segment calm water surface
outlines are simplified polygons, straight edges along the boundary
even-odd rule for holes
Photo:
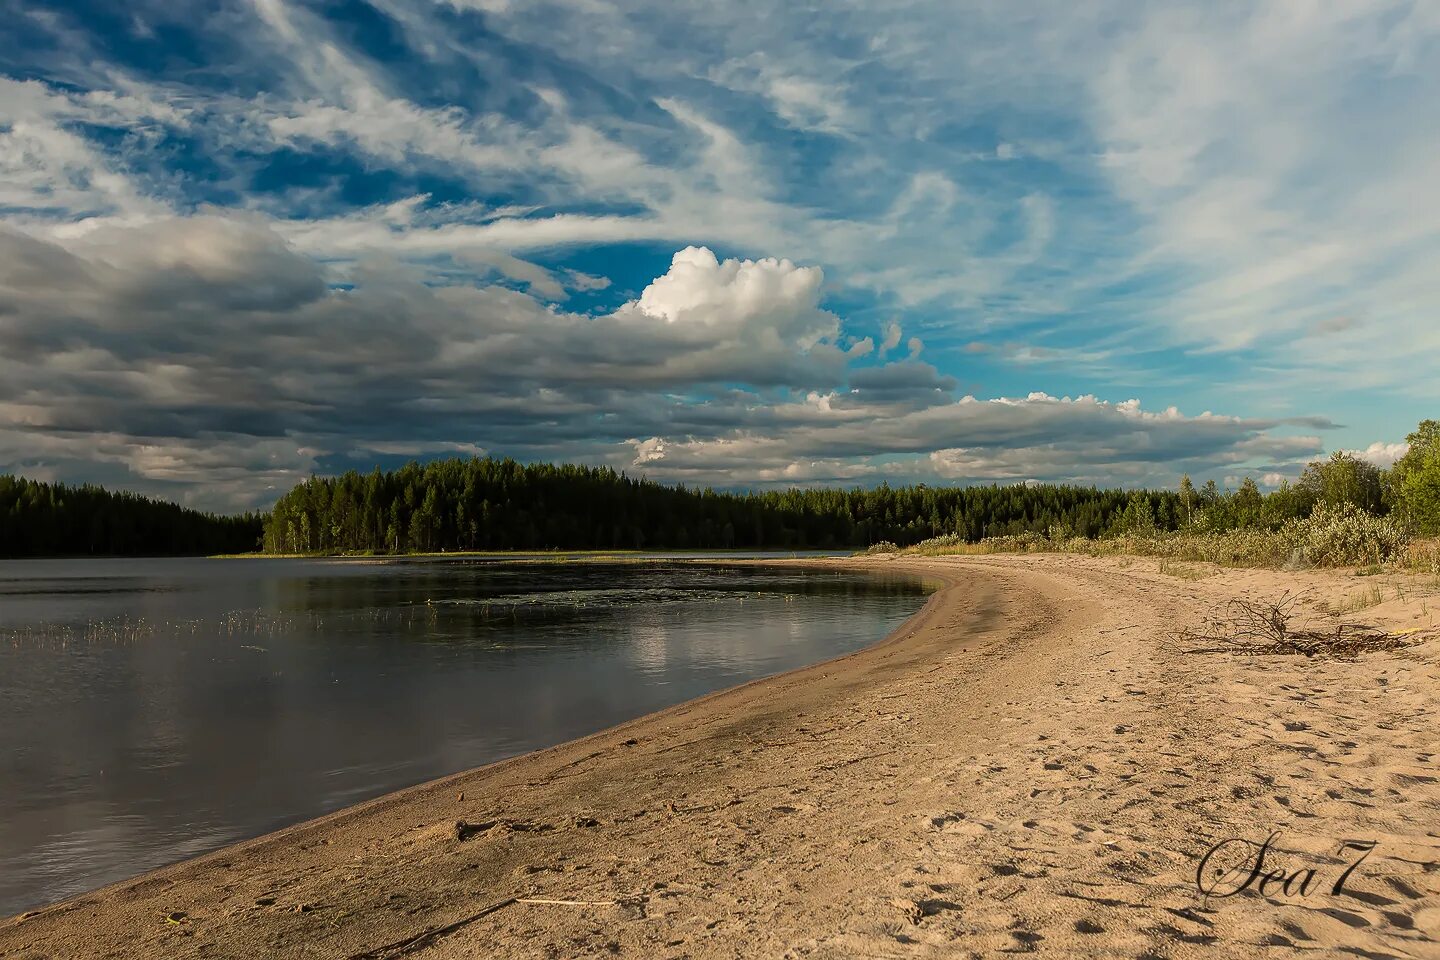
[[[919,608],[927,588],[908,577],[655,561],[602,564],[459,562],[379,563],[289,560],[0,561],[0,916],[15,913],[417,782],[560,742],[717,689],[851,651],[878,639]]]

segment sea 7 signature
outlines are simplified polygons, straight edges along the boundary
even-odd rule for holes
[[[1226,839],[1212,846],[1200,862],[1196,871],[1196,884],[1201,893],[1210,897],[1222,898],[1234,896],[1253,887],[1261,896],[1268,897],[1277,894],[1287,897],[1308,897],[1320,877],[1316,869],[1308,868],[1290,871],[1273,864],[1272,846],[1281,832],[1275,830],[1260,844],[1241,838]],[[1348,862],[1329,887],[1331,896],[1345,893],[1344,884],[1376,847],[1378,840],[1346,841],[1340,845],[1340,854],[1349,851],[1360,854]],[[1234,855],[1245,855],[1243,860],[1228,867],[1224,865]],[[1272,857],[1271,863],[1267,863],[1267,855]]]

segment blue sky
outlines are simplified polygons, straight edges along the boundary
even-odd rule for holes
[[[218,509],[262,505],[308,474],[472,452],[607,464],[664,480],[738,487],[817,483],[1066,481],[1173,486],[1182,472],[1228,484],[1247,474],[1273,486],[1325,451],[1351,448],[1387,464],[1414,423],[1437,412],[1440,101],[1440,11],[1426,3],[739,4],[497,0],[86,4],[0,1],[8,28],[0,38],[0,471],[139,489]]]

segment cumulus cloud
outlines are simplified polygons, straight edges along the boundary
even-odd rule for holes
[[[666,442],[658,437],[653,437],[646,440],[634,440],[630,441],[634,446],[634,457],[631,463],[635,466],[640,466],[662,460],[664,459]]]
[[[666,274],[652,282],[632,306],[641,312],[687,328],[707,329],[726,334],[772,339],[799,349],[808,349],[821,342],[835,339],[839,331],[839,319],[818,307],[823,273],[818,267],[798,267],[790,261],[768,258],[757,261],[730,259],[721,262],[708,248],[691,246],[676,253]]]
[[[241,502],[259,502],[273,485],[271,475],[297,479],[325,458],[529,448],[554,457],[610,451],[635,429],[669,417],[681,398],[649,391],[694,390],[728,380],[785,389],[833,385],[842,374],[845,354],[827,340],[838,332],[838,319],[818,308],[819,272],[783,261],[718,261],[706,250],[689,250],[635,302],[608,316],[590,317],[548,309],[527,295],[495,286],[431,286],[412,270],[382,261],[350,272],[343,288],[326,283],[324,269],[258,220],[206,216],[95,231],[66,245],[0,229],[0,294],[8,308],[0,333],[0,464],[37,470],[62,462],[74,478],[85,456],[128,472],[124,484],[164,490],[190,484],[222,503],[237,496],[235,473],[218,469],[224,455],[256,480]],[[484,447],[453,438],[480,430]]]
[[[1033,395],[1012,400],[955,399],[955,380],[916,358],[884,363],[845,343],[841,319],[819,305],[824,278],[818,269],[782,259],[718,259],[708,248],[684,247],[635,300],[599,317],[569,313],[501,285],[428,283],[425,273],[392,261],[363,262],[340,283],[260,218],[208,215],[120,227],[113,224],[63,243],[0,229],[0,295],[8,307],[0,332],[0,465],[170,493],[214,506],[257,505],[315,469],[344,469],[371,458],[490,452],[637,466],[658,477],[738,484],[895,475],[897,469],[954,480],[1028,476],[1153,476],[1175,461],[1279,456],[1294,443],[1270,435],[1277,422],[1142,411],[1137,404]]]
[[[583,0],[387,2],[371,11],[386,30],[354,31],[317,5],[257,0],[207,11],[146,9],[146,32],[179,39],[207,68],[181,74],[126,58],[76,17],[27,18],[0,80],[0,467],[163,490],[220,504],[258,503],[292,478],[377,457],[478,451],[642,466],[657,476],[733,484],[916,477],[1173,482],[1174,473],[1247,469],[1289,476],[1321,449],[1326,410],[1419,409],[1434,398],[1423,375],[1440,355],[1434,253],[1435,58],[1425,55],[1440,26],[1423,5],[1377,2],[1301,9],[1227,7],[1202,17],[1182,5],[1105,0],[1048,15],[1043,30],[1006,4],[960,10],[927,0],[900,21],[860,4],[816,20],[802,8],[771,4],[757,36],[753,10]],[[1352,447],[1394,432],[1371,414],[1342,438]],[[968,383],[1013,396],[983,400],[955,396],[961,368]],[[1266,410],[1263,419],[1182,415],[1185,409]],[[957,50],[947,39],[957,16],[979,41]],[[1109,399],[1024,393],[1049,383]],[[676,252],[668,266],[633,270],[655,251]],[[1393,461],[1395,445],[1375,444],[1364,456]]]
[[[1409,444],[1404,442],[1394,443],[1377,441],[1360,450],[1346,451],[1383,469],[1387,469],[1408,452]]]

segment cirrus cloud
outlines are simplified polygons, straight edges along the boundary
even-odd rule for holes
[[[1269,7],[1104,0],[1035,17],[1008,5],[916,3],[902,19],[875,5],[845,4],[818,21],[802,7],[570,0],[433,4],[388,0],[360,8],[284,0],[224,0],[205,9],[141,2],[128,35],[65,8],[19,2],[0,53],[0,467],[138,486],[215,505],[262,503],[291,478],[377,459],[473,450],[641,466],[655,476],[722,484],[1035,478],[1171,484],[1177,474],[1290,477],[1325,445],[1355,448],[1403,433],[1435,400],[1425,373],[1440,360],[1434,155],[1440,17],[1405,0]],[[1393,443],[1365,451],[1377,463],[1394,459]]]

